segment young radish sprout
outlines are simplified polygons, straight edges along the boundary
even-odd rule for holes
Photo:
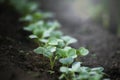
[[[102,67],[92,68],[81,66],[81,62],[75,62],[71,65],[73,66],[69,68],[70,67],[62,66],[60,68],[60,72],[62,73],[60,77],[58,78],[61,80],[101,80],[103,76],[104,73],[103,72],[104,69]]]
[[[88,54],[90,52],[88,50],[82,47],[79,49],[75,49],[67,46],[63,49],[57,49],[57,54],[59,58],[60,56],[59,62],[63,64],[63,65],[67,65],[68,66],[75,61],[73,60],[75,59],[79,56],[84,56]]]
[[[76,55],[73,55],[77,53],[73,53],[77,51],[76,50],[71,48],[72,47],[66,47],[65,48],[65,43],[62,39],[52,38],[51,38],[49,39],[48,40],[45,44],[44,47],[39,47],[35,49],[34,50],[35,53],[40,54],[41,54],[46,57],[49,58],[51,69],[52,70],[53,70],[56,60],[60,60],[61,62],[62,58],[60,57],[69,57],[74,58],[72,57]],[[70,48],[69,53],[68,50],[69,48]],[[65,49],[62,49],[63,48]],[[77,55],[76,56],[77,58]]]
[[[19,20],[24,21],[28,24],[25,28],[24,26],[24,30],[28,31],[32,34],[28,36],[30,37],[29,38],[34,40],[38,45],[38,48],[34,49],[34,52],[39,55],[43,55],[43,56],[48,58],[50,62],[50,66],[51,70],[54,70],[55,65],[58,61],[61,65],[60,68],[61,76],[58,78],[61,80],[101,80],[104,74],[103,72],[103,68],[99,67],[95,68],[91,68],[83,66],[81,66],[81,62],[75,62],[76,58],[79,56],[86,56],[89,52],[86,48],[82,47],[78,48],[80,49],[75,49],[69,46],[71,44],[77,42],[77,40],[76,39],[71,37],[72,36],[64,36],[62,32],[59,30],[60,26],[60,24],[56,21],[52,21],[44,20],[54,16],[50,13],[45,13],[39,10],[38,8],[38,4],[37,4],[34,2],[27,0],[9,0],[9,2],[17,11],[23,15],[23,17]],[[5,2],[8,0],[1,0],[0,3]]]
[[[39,47],[36,49],[34,49],[34,52],[38,54],[41,54],[46,57],[49,58],[51,70],[53,70],[55,62],[57,58],[57,56],[55,56],[54,52],[56,51],[56,47],[52,46],[47,46],[45,47]]]

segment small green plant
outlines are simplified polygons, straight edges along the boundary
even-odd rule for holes
[[[84,56],[88,55],[89,52],[86,48],[82,47],[77,50],[79,55]]]
[[[75,55],[77,58],[76,51],[76,50],[71,48],[71,47],[65,47],[65,43],[62,39],[51,38],[49,39],[48,40],[45,45],[44,47],[39,47],[33,51],[35,52],[35,53],[44,55],[44,56],[49,58],[51,69],[53,69],[56,59],[57,61],[59,58],[61,63],[63,61],[64,64],[64,59],[61,58],[69,57],[71,59],[72,57],[72,62],[74,57],[75,59]],[[67,49],[70,49],[68,52]],[[62,49],[64,47],[66,48]]]
[[[56,47],[50,46],[46,46],[48,47],[39,47],[33,51],[37,53],[37,54],[41,54],[48,58],[49,58],[50,62],[51,70],[53,70],[55,62],[57,58],[58,57],[53,55],[55,55],[54,52],[56,51]]]
[[[63,79],[68,80],[98,80],[102,79],[104,73],[102,72],[104,69],[102,67],[92,68],[81,66],[81,62],[75,62],[73,63],[71,68],[64,66],[60,67],[60,72],[62,72],[61,76],[58,78],[61,80],[65,80]]]
[[[63,49],[57,49],[57,54],[60,59],[59,58],[59,62],[63,64],[63,65],[67,65],[67,66],[72,65],[70,64],[74,62],[74,58],[75,59],[79,56],[85,56],[83,55],[88,54],[88,50],[82,47],[83,48],[78,49],[78,50],[70,47],[66,47]],[[81,52],[80,53],[80,51],[81,51]]]

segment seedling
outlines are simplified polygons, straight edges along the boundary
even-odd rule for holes
[[[28,25],[30,26],[24,27],[24,30],[32,32],[32,33],[40,38],[44,38],[49,37],[55,35],[59,35],[57,36],[62,35],[60,31],[59,32],[55,32],[53,31],[60,27],[60,25],[56,22],[58,21],[45,23],[44,21],[38,21],[38,22]]]
[[[84,56],[88,55],[89,51],[83,47],[82,47],[78,49],[77,52],[78,55]]]
[[[54,65],[57,58],[57,57],[58,56],[54,57],[54,52],[56,51],[56,47],[50,46],[46,46],[48,47],[39,47],[36,49],[34,49],[34,52],[38,54],[41,54],[48,58],[49,58],[51,69],[52,71],[54,66]]]
[[[58,48],[56,52],[58,53],[55,53],[59,56],[57,57],[64,58],[68,57],[75,58],[77,57],[76,50],[73,48],[66,46],[66,47],[62,49]]]
[[[81,62],[75,62],[73,63],[71,68],[63,66],[60,68],[60,72],[62,72],[61,76],[58,78],[61,80],[61,79],[64,80],[62,79],[71,80],[100,80],[102,78],[104,73],[103,72],[102,73],[103,69],[102,67],[94,68],[90,68],[82,66],[81,67]]]
[[[70,66],[74,61],[75,57],[76,59],[78,55],[79,57],[79,55],[82,56],[84,56],[88,54],[88,50],[82,47],[81,48],[77,50],[73,48],[69,47],[64,47],[66,48],[60,49],[58,48],[56,52],[57,56],[60,58],[59,61],[61,64],[62,62],[62,65]]]

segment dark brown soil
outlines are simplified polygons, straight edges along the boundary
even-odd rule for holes
[[[23,25],[24,24],[19,22],[20,15],[11,7],[5,4],[1,4],[3,5],[0,5],[0,80],[49,80],[56,80],[59,75],[58,71],[56,71],[56,74],[51,75],[47,72],[49,69],[48,60],[39,55],[34,54],[32,51],[37,45],[31,41],[30,42],[27,38],[28,33],[22,30]],[[120,55],[120,46],[118,37],[117,37],[106,30],[105,30],[99,25],[90,20],[82,21],[81,18],[74,16],[70,10],[68,10],[70,6],[69,3],[64,2],[66,3],[59,1],[61,0],[43,0],[42,3],[42,9],[53,12],[56,14],[56,18],[60,21],[63,26],[61,29],[67,34],[77,38],[79,42],[71,46],[78,48],[80,46],[84,46],[90,49],[90,53],[91,54],[86,57],[81,59],[83,62],[83,64],[92,67],[103,66],[105,69],[105,71],[109,76],[112,80],[120,80],[120,59],[119,61]],[[54,1],[54,6],[53,4]]]

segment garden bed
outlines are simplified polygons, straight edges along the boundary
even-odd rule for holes
[[[48,60],[42,57],[35,54],[34,54],[32,50],[37,47],[36,46],[35,43],[27,39],[27,37],[29,33],[22,30],[24,24],[19,22],[20,14],[19,14],[11,7],[5,4],[1,4],[3,5],[0,5],[0,12],[1,10],[0,17],[0,64],[0,79],[4,80],[47,80],[47,79],[52,80],[57,80],[57,78],[59,75],[59,74],[56,68],[56,72],[58,73],[51,75],[46,71],[49,70]],[[85,27],[88,28],[88,33],[84,33],[84,31],[80,34],[77,33],[82,31],[78,31],[76,30],[80,30],[84,27],[79,27],[80,29],[77,27],[74,31],[78,32],[73,34],[73,36],[79,39],[79,41],[78,44],[77,44],[72,46],[77,47],[79,43],[79,45],[83,46],[87,46],[90,50],[91,53],[97,53],[97,57],[93,57],[93,55],[92,54],[82,59],[84,61],[84,65],[87,65],[91,67],[101,66],[105,67],[106,74],[110,75],[108,76],[114,80],[118,80],[120,79],[119,74],[120,76],[120,64],[119,59],[120,55],[118,51],[119,51],[119,39],[115,36],[107,32],[103,32],[105,31],[103,29],[94,27],[95,30],[100,29],[97,31],[101,31],[101,34],[94,35],[92,34],[96,34],[93,31],[93,27],[91,28]],[[74,24],[76,23],[70,23],[69,21],[67,22],[66,20],[58,18],[64,26],[68,26],[62,31],[66,32],[66,34],[72,34],[71,31],[73,30],[73,26],[70,25]],[[104,45],[103,46],[99,46],[99,44],[107,44],[107,46],[103,47]],[[78,22],[76,26],[82,26],[85,24],[78,24]],[[96,39],[97,39],[101,42],[92,42]],[[88,25],[89,23],[89,21],[87,25],[84,26],[92,26],[94,25]],[[106,35],[104,37],[104,39],[102,35]],[[109,55],[106,59],[106,57],[109,53]],[[97,25],[95,24],[94,24],[95,27]],[[113,42],[114,40],[114,44]],[[102,56],[102,60],[101,58]]]

